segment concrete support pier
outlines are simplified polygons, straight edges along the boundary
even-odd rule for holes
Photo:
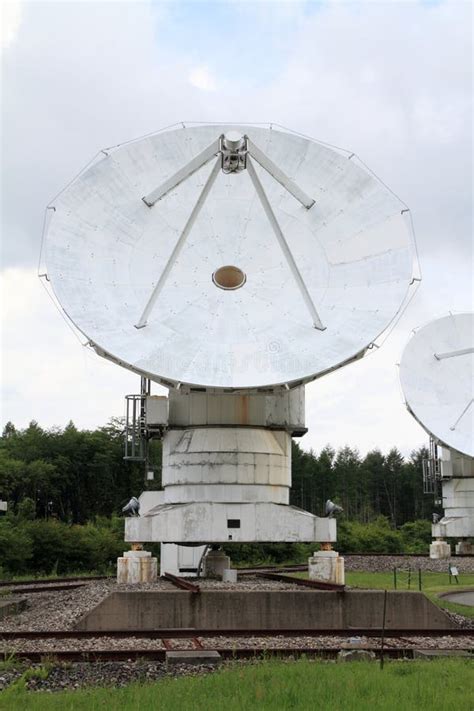
[[[124,552],[123,557],[117,558],[117,583],[130,584],[153,582],[157,580],[157,558],[152,556],[151,552],[142,550],[132,550]]]
[[[223,577],[224,571],[230,569],[230,557],[225,554],[223,550],[221,548],[210,550],[206,555],[203,562],[203,576],[207,578],[213,578],[222,579]]]
[[[344,559],[335,551],[329,550],[316,551],[308,560],[308,571],[310,580],[317,580],[341,585],[345,585]]]
[[[460,540],[455,546],[455,551],[456,555],[469,555],[474,554],[474,544],[467,540]]]
[[[445,541],[439,539],[430,544],[430,559],[449,559],[451,556],[451,546]]]

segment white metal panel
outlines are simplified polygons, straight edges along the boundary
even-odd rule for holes
[[[98,353],[155,380],[213,387],[248,388],[306,381],[363,353],[399,311],[412,276],[413,240],[401,213],[405,206],[363,166],[327,146],[275,128],[218,126],[212,125],[170,130],[116,148],[81,174],[57,198],[44,243],[48,277],[66,314],[94,345]],[[135,328],[213,167],[206,164],[149,208],[142,200],[229,128],[240,130],[316,203],[308,210],[260,166],[254,166],[325,330],[314,329],[302,296],[255,191],[247,171],[228,175],[220,173],[171,270],[144,328]],[[214,271],[227,263],[239,267],[248,277],[244,286],[231,292],[217,288],[211,279]]]
[[[143,517],[125,519],[125,540],[129,542],[154,542],[154,541],[179,543],[228,542],[269,542],[276,541],[296,542],[300,541],[317,542],[328,542],[336,540],[336,519],[322,518],[289,506],[270,503],[243,503],[238,505],[231,503],[216,503],[198,502],[180,505],[158,506]],[[228,528],[227,523],[230,518],[238,518],[241,522],[241,528]]]
[[[198,485],[194,485],[187,483],[183,485],[172,485],[168,483],[165,489],[164,503],[171,504],[193,502],[253,503],[268,502],[283,504],[289,504],[289,486],[268,486],[268,472],[265,483],[265,476],[250,485],[241,484],[219,483],[214,484],[209,482]],[[259,480],[264,481],[261,486]]]
[[[139,497],[140,511],[140,516],[143,516],[147,513],[153,508],[164,503],[164,491],[151,490],[153,491],[143,491]]]
[[[408,343],[404,351],[400,366],[400,377],[408,409],[420,423],[438,442],[474,458],[474,354],[471,350],[474,344],[474,313],[464,313],[447,316],[431,322],[418,330]],[[465,351],[449,358],[438,358],[437,354],[457,352]]]
[[[162,576],[166,572],[179,576],[185,573],[186,577],[193,577],[197,574],[192,572],[193,568],[197,569],[201,560],[202,555],[205,551],[206,546],[181,546],[169,543],[165,544],[162,543],[160,553],[160,573]]]
[[[260,428],[205,428],[172,430],[165,433],[163,443],[163,458],[162,483],[166,490],[166,502],[198,501],[237,501],[241,500],[250,501],[268,500],[280,502],[288,502],[288,493],[291,480],[291,437],[286,431],[271,431]]]
[[[269,393],[250,391],[246,393],[198,392],[183,392],[183,388],[177,391],[171,390],[169,396],[169,426],[239,425],[250,426],[281,427],[290,431],[305,428],[304,395],[304,385],[290,390],[279,390]]]
[[[146,424],[150,426],[167,425],[169,418],[169,399],[165,396],[147,396],[146,401]]]

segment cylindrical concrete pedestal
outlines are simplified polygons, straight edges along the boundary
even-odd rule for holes
[[[149,551],[137,550],[135,551],[125,551],[123,557],[117,558],[117,583],[134,584],[157,581],[157,558],[153,557]]]
[[[449,544],[445,541],[439,540],[435,540],[430,545],[430,559],[447,559],[451,557],[451,548]]]
[[[203,562],[203,577],[216,578],[222,579],[224,571],[225,570],[230,568],[230,558],[221,550],[211,550],[206,555]]]
[[[223,582],[237,583],[237,570],[235,569],[227,568],[223,570],[222,578]]]
[[[469,541],[465,540],[459,540],[455,547],[455,551],[456,555],[470,555],[474,553],[474,544]]]
[[[312,580],[317,580],[341,585],[345,585],[344,558],[340,557],[336,551],[328,550],[330,551],[316,551],[308,560],[308,566],[309,578]]]

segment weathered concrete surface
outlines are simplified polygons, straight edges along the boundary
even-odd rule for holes
[[[321,550],[314,553],[308,560],[308,571],[310,580],[318,580],[340,585],[345,585],[344,560],[336,551],[332,550],[327,551]]]
[[[117,583],[134,584],[157,581],[157,558],[151,556],[151,552],[142,550],[125,551],[123,556],[117,559]]]
[[[451,546],[445,541],[437,540],[430,544],[430,559],[449,559],[451,556]]]
[[[336,542],[336,519],[325,517],[319,517],[291,506],[266,502],[252,502],[249,491],[249,502],[245,503],[230,500],[225,503],[210,500],[206,502],[199,501],[180,504],[167,504],[155,506],[143,516],[125,518],[125,540],[131,543],[136,542],[143,543],[156,542],[200,544],[204,541],[209,543],[248,542],[273,542],[277,541],[294,542],[300,541],[317,542]],[[239,520],[239,527],[228,527],[231,519]],[[249,484],[250,489],[255,489],[255,485]]]
[[[203,563],[203,576],[207,578],[218,578],[222,579],[223,577],[224,570],[230,569],[230,558],[226,555],[222,549],[217,550],[210,550],[205,557]]]
[[[228,629],[341,629],[351,627],[381,627],[384,591],[348,591],[341,593],[312,590],[298,591],[204,591],[197,595],[183,591],[137,592],[114,592],[77,623],[77,629],[91,630],[183,628]],[[454,626],[448,616],[420,592],[390,591],[387,596],[386,629],[402,628],[448,629]]]

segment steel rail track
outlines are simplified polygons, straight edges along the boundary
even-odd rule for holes
[[[87,583],[74,583],[70,584],[46,585],[31,586],[29,587],[20,586],[16,586],[9,589],[12,594],[30,594],[46,592],[62,592],[70,590],[73,590],[84,587]]]
[[[68,583],[80,583],[85,584],[92,581],[113,579],[113,576],[79,576],[77,577],[51,578],[37,578],[25,580],[7,581],[0,581],[0,587],[39,586],[45,584]]]
[[[0,631],[0,640],[39,639],[63,639],[120,638],[140,637],[146,639],[192,639],[200,637],[275,637],[279,636],[288,637],[310,636],[315,637],[323,636],[340,637],[381,637],[383,633],[386,638],[415,637],[452,637],[469,636],[474,637],[474,627],[457,627],[449,629],[432,629],[428,630],[419,628],[384,629],[380,627],[366,628],[351,627],[338,629],[331,628],[307,629],[284,628],[266,629],[253,628],[241,629],[175,628],[162,628],[154,630],[127,629],[119,630],[47,630],[43,631],[17,630]]]
[[[90,577],[83,576],[75,577],[53,578],[32,578],[28,580],[0,580],[0,588],[21,588],[20,592],[33,592],[41,586],[46,587],[41,592],[48,590],[54,591],[64,589],[61,583],[68,584],[72,590],[72,584],[77,583],[77,587],[99,580],[113,580],[116,578],[111,575],[92,575]],[[247,566],[236,569],[239,576],[255,575],[257,573],[282,573],[306,570],[308,567],[306,563],[295,563],[288,565],[261,565]],[[344,558],[429,558],[429,553],[345,553]],[[474,553],[466,553],[468,554],[457,556],[453,556],[453,560],[461,560],[464,558],[474,558]],[[29,588],[23,591],[24,586]],[[28,586],[34,586],[34,590]]]
[[[74,577],[48,578],[36,578],[19,581],[0,581],[0,587],[18,587],[48,585],[51,590],[51,584],[70,583],[76,583],[87,584],[85,583],[101,580],[112,580],[115,576],[76,576]],[[237,568],[238,575],[252,575],[257,572],[280,572],[280,573],[304,570],[308,569],[306,563],[301,564],[275,565],[266,565],[246,566]],[[429,558],[429,554],[413,553],[394,554],[390,553],[342,553],[345,558],[360,557],[381,557],[404,558],[416,557],[423,558]],[[474,554],[465,554],[458,556],[453,556],[453,560],[460,560],[464,558],[473,558]]]
[[[152,660],[166,661],[167,648],[154,650],[146,649],[136,649],[84,651],[68,650],[42,651],[21,651],[15,652],[15,658],[27,660],[31,662],[39,662],[55,660],[59,662],[74,662],[72,661],[95,663],[106,661],[119,661]],[[307,656],[333,659],[337,658],[340,651],[348,649],[344,647],[322,647],[270,648],[266,647],[250,648],[220,648],[216,649],[203,647],[202,651],[217,651],[221,657],[227,659],[254,658],[263,657],[267,659],[271,656],[284,657],[294,657]],[[371,652],[377,657],[398,658],[413,658],[416,651],[421,651],[421,647],[384,648],[363,646],[356,648],[361,650]],[[455,650],[460,653],[472,653],[472,648]],[[445,651],[431,648],[429,652]],[[174,649],[173,651],[186,651],[184,650]]]
[[[200,586],[189,581],[183,578],[177,576],[171,573],[165,572],[161,579],[167,580],[177,587],[179,588],[196,594],[200,592]]]
[[[260,572],[255,575],[261,578],[294,584],[315,589],[337,592],[344,592],[346,586],[342,585],[302,578],[297,578],[290,575],[286,575],[278,573],[268,572]]]

